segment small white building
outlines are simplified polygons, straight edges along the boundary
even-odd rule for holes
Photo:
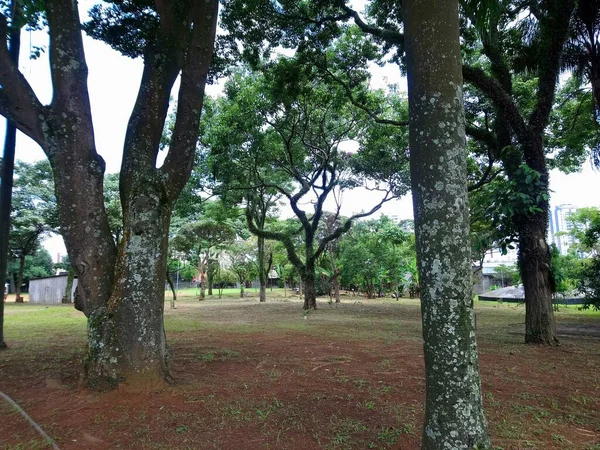
[[[65,274],[48,277],[33,279],[30,280],[29,285],[29,303],[36,304],[61,304],[66,291],[68,275]],[[73,299],[78,280],[75,277],[71,290],[71,299]]]

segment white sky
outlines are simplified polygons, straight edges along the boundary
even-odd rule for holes
[[[121,162],[123,142],[127,123],[136,98],[142,71],[142,62],[124,57],[106,45],[85,36],[84,42],[89,72],[88,82],[94,123],[97,150],[106,162],[108,173],[119,172]],[[600,186],[600,172],[592,169],[587,163],[580,173],[568,175],[552,170],[550,183],[552,205],[570,203],[580,207],[585,206],[599,206],[597,190]],[[34,61],[29,59],[30,46],[47,46],[47,36],[42,32],[30,33],[24,32],[22,36],[22,48],[20,68],[43,104],[49,104],[52,95],[47,54]],[[379,196],[375,200],[368,191],[361,189],[345,195],[341,214],[347,215],[369,209],[378,202]],[[380,67],[372,65],[373,88],[383,87],[388,83],[398,83],[401,90],[406,90],[406,79],[401,79],[398,67],[392,66]],[[45,157],[41,149],[33,141],[18,132],[16,158],[20,160],[31,162]],[[395,215],[401,218],[412,218],[412,202],[410,196],[406,196],[401,199],[390,202],[383,207],[381,212],[389,216]],[[44,245],[55,260],[59,254],[65,255],[66,251],[61,237],[57,236],[46,240]],[[220,86],[207,86],[207,94],[215,96],[220,92]],[[0,125],[0,145],[4,143],[5,127]],[[79,7],[83,13],[88,6],[88,2],[84,2],[84,6]]]

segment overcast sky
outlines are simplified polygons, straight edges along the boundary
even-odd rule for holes
[[[135,101],[142,71],[142,60],[134,60],[124,57],[101,42],[92,40],[86,36],[84,41],[89,71],[89,87],[93,116],[97,149],[106,161],[107,172],[114,173],[120,170],[123,141],[128,120]],[[600,172],[593,170],[587,162],[580,173],[568,175],[553,170],[550,181],[552,206],[569,203],[579,206],[600,206],[597,190],[600,186]],[[20,68],[43,104],[49,103],[52,95],[47,54],[34,61],[29,59],[30,46],[47,46],[47,36],[41,32],[34,33],[24,32],[22,36],[22,50]],[[342,213],[348,215],[372,207],[377,201],[365,190],[345,194]],[[389,83],[397,83],[402,91],[406,89],[406,81],[400,78],[400,70],[394,66],[388,66],[384,68],[373,66],[373,87],[382,87]],[[17,140],[17,159],[32,162],[45,156],[38,145],[19,132]],[[405,218],[412,218],[412,203],[409,195],[403,198],[389,203],[382,208],[382,213]],[[66,254],[61,237],[46,240],[44,245],[55,260],[58,253]],[[207,94],[214,96],[220,93],[220,86],[207,86]],[[0,143],[4,142],[5,129],[3,124],[0,128]]]

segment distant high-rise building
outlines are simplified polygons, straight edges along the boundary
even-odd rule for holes
[[[555,207],[553,212],[550,216],[550,241],[556,245],[561,255],[565,255],[569,249],[570,245],[574,243],[574,239],[573,236],[567,234],[570,229],[570,225],[568,221],[568,215],[576,211],[577,207],[571,204],[563,204]],[[564,234],[558,234],[560,233],[566,233]]]

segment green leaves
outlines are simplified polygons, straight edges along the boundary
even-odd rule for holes
[[[33,255],[38,248],[41,238],[45,235],[58,230],[58,214],[51,169],[47,159],[34,163],[17,162],[15,169],[15,176],[12,205],[10,239],[10,251],[14,257]]]

